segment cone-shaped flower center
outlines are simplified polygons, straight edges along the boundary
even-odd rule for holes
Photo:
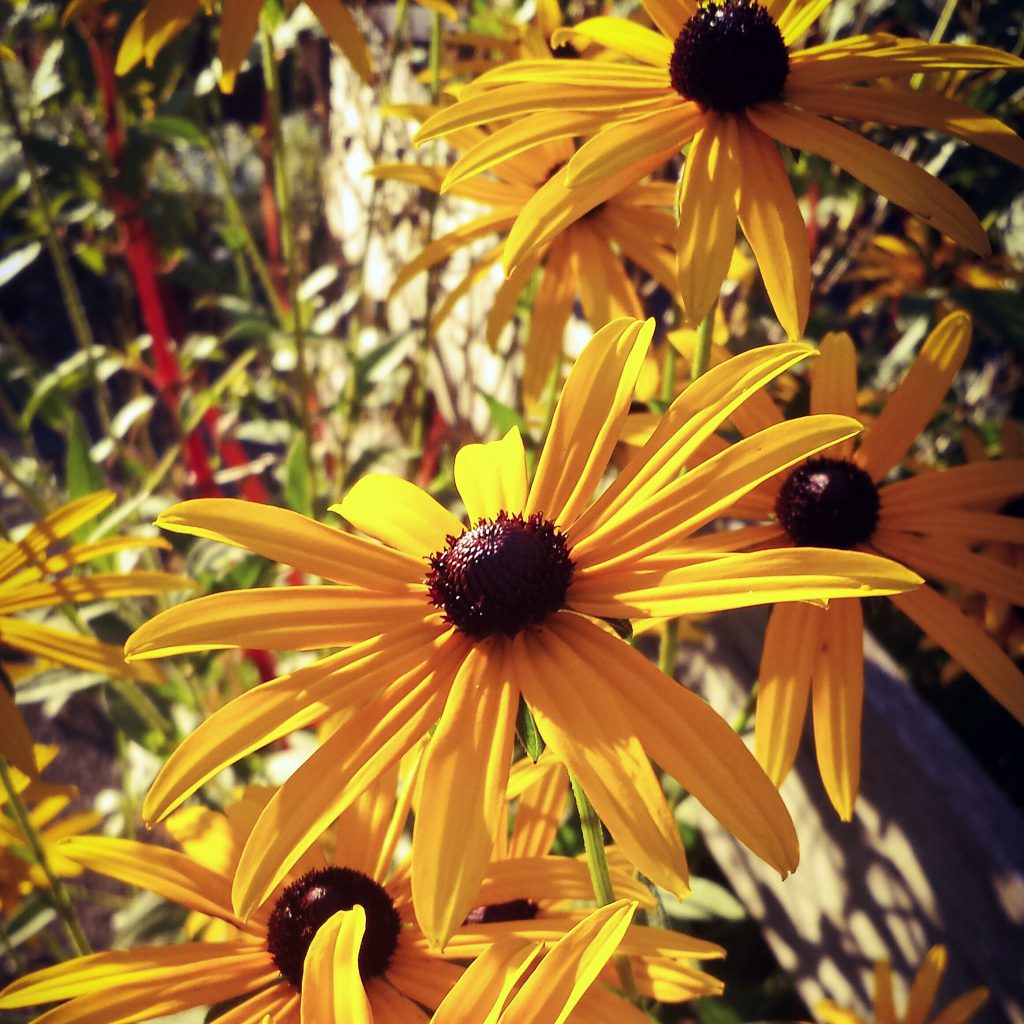
[[[301,992],[305,956],[319,928],[338,911],[350,910],[358,904],[365,910],[366,926],[358,957],[359,972],[364,982],[385,972],[396,948],[401,927],[401,919],[389,895],[384,888],[363,873],[349,868],[331,867],[308,872],[284,890],[269,917],[267,927],[267,945],[276,965],[285,979]]]
[[[795,469],[781,487],[776,502],[776,514],[779,521],[796,545],[849,549],[870,539],[878,523],[880,502],[878,490],[868,474],[849,460],[823,457],[809,460]]]
[[[494,520],[484,519],[459,537],[449,536],[445,549],[432,555],[426,581],[432,603],[446,613],[447,620],[461,630],[478,638],[501,634],[511,637],[527,626],[539,623],[563,606],[574,566],[569,556],[565,536],[538,512],[527,518],[502,511]]]
[[[539,911],[539,907],[533,900],[521,898],[501,903],[484,905],[473,909],[467,916],[464,925],[473,925],[530,920],[535,919]]]
[[[782,93],[789,71],[789,58],[780,30],[766,9],[756,0],[726,0],[722,3],[705,0],[685,25],[676,40],[670,63],[671,84],[679,94],[708,110],[736,113],[753,104],[778,98]]]

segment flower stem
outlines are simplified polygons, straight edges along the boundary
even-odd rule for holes
[[[438,268],[431,267],[427,270],[425,289],[424,335],[422,344],[417,350],[415,361],[414,402],[414,418],[410,440],[412,451],[421,451],[428,426],[429,392],[427,385],[427,365],[433,342],[433,310],[438,281]],[[436,104],[440,95],[441,31],[441,16],[435,12],[432,21],[429,60],[431,103]],[[433,237],[435,220],[439,196],[429,190],[425,201],[428,208],[427,235],[425,244],[429,245]]]
[[[54,906],[65,926],[76,953],[83,956],[92,951],[78,921],[66,891],[50,865],[40,834],[33,825],[27,808],[13,783],[6,760],[0,756],[0,779],[7,794],[12,814],[21,832],[29,844],[36,861],[46,877]]]
[[[691,380],[696,380],[706,372],[710,364],[711,345],[717,301],[698,325],[696,341],[691,366]]]
[[[738,713],[732,724],[732,728],[738,735],[742,736],[745,732],[755,709],[756,705],[759,687],[759,683],[755,681],[742,707]]]
[[[570,773],[570,782],[579,815],[587,860],[596,899],[599,905],[604,906],[614,902],[615,896],[605,851],[602,825],[599,817],[578,779]],[[616,964],[623,992],[634,1003],[639,995],[628,956],[616,956]]]
[[[670,678],[675,679],[676,658],[678,642],[679,620],[674,618],[665,622],[662,628],[660,639],[658,665],[662,672]]]
[[[286,265],[288,301],[290,307],[293,337],[296,353],[296,383],[299,391],[298,408],[301,429],[305,437],[305,460],[312,493],[318,494],[313,453],[313,433],[310,413],[311,381],[308,370],[306,338],[298,289],[299,285],[291,191],[288,176],[283,128],[281,87],[270,28],[263,19],[260,33],[263,73],[268,97],[273,156],[274,187],[280,222],[281,245]]]

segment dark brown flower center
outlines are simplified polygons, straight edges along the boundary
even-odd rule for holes
[[[463,924],[468,925],[473,925],[531,920],[535,919],[539,912],[539,906],[531,899],[516,899],[507,902],[485,905],[474,908],[467,916]]]
[[[878,525],[880,502],[878,490],[868,473],[852,462],[844,459],[822,457],[809,460],[793,470],[780,489],[776,502],[777,519],[796,545],[849,549],[868,540]]]
[[[707,109],[719,112],[737,113],[754,104],[780,98],[789,72],[788,53],[780,30],[766,9],[756,0],[727,0],[721,3],[705,0],[685,25],[676,40],[670,63],[671,84],[679,94]]]
[[[563,606],[575,566],[569,556],[565,536],[538,512],[527,518],[502,511],[494,520],[484,519],[458,537],[448,536],[445,549],[430,556],[430,569],[425,580],[432,603],[445,612],[447,620],[464,632],[478,638],[501,634],[511,637],[527,626],[538,624]]]
[[[296,989],[301,991],[304,961],[308,950],[319,928],[338,911],[350,910],[358,904],[365,910],[366,926],[358,957],[359,976],[365,981],[381,974],[387,969],[398,942],[402,921],[389,895],[384,888],[363,873],[349,868],[332,867],[308,872],[284,890],[269,917],[267,927],[267,945],[276,965],[285,979]]]

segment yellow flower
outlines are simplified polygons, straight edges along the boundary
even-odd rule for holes
[[[69,571],[125,549],[147,547],[167,548],[166,542],[159,538],[111,537],[95,541],[65,545],[65,540],[108,507],[116,496],[104,490],[76,500],[45,516],[17,541],[0,541],[0,644],[33,657],[85,671],[143,682],[159,682],[163,677],[150,666],[130,666],[125,663],[122,648],[85,635],[73,634],[36,621],[15,617],[16,613],[101,599],[151,595],[193,588],[191,580],[161,572],[96,573],[86,576],[67,575]],[[0,687],[0,754],[25,771],[33,771],[29,733],[14,703],[14,693],[5,669]]]
[[[201,940],[179,945],[99,953],[35,973],[12,984],[0,996],[0,1010],[67,1000],[50,1021],[148,1019],[203,1005],[240,1000],[223,1019],[231,1024],[254,1024],[269,1013],[278,1024],[339,1020],[413,1021],[442,1002],[464,970],[431,952],[412,915],[408,860],[392,868],[396,844],[409,809],[409,785],[397,800],[394,770],[380,777],[318,841],[274,891],[271,901],[247,922],[234,915],[230,903],[231,879],[248,829],[272,792],[253,786],[224,813],[197,806],[178,810],[166,823],[180,850],[107,837],[80,837],[64,842],[63,856],[75,864],[141,887],[213,920],[220,929],[203,931]],[[495,861],[477,894],[471,918],[456,933],[444,957],[469,962],[500,942],[558,943],[579,932],[585,912],[567,908],[592,899],[587,865],[565,857],[525,856]],[[689,965],[689,959],[722,956],[720,947],[661,929],[630,926],[627,914],[613,946],[635,966],[639,991],[662,998],[682,989],[694,996],[716,991],[720,983]],[[588,994],[587,1006],[630,1010],[616,994]],[[626,886],[634,908],[638,897],[651,902],[643,886],[627,877]]]
[[[183,31],[200,12],[211,14],[214,6],[210,0],[146,0],[143,9],[128,27],[118,52],[115,70],[118,75],[126,74],[143,61],[150,68],[160,51]],[[221,66],[220,87],[225,92],[232,93],[239,68],[248,54],[265,0],[224,0],[221,10],[218,55]],[[341,50],[363,80],[369,84],[373,78],[372,59],[363,35],[344,0],[305,0],[308,6],[320,22],[328,38]],[[64,24],[103,4],[107,0],[71,0],[61,17]],[[441,0],[416,0],[421,5],[451,18],[457,17],[454,8]]]
[[[898,1014],[895,1008],[890,964],[884,960],[876,961],[874,969],[874,1014],[872,1019],[839,1007],[830,1000],[821,1001],[816,1008],[817,1016],[826,1024],[965,1024],[976,1015],[988,1000],[988,990],[984,987],[978,987],[960,995],[934,1016],[930,1016],[938,988],[946,968],[947,956],[944,946],[936,945],[930,949],[915,976],[912,984],[904,1013]]]
[[[382,771],[434,726],[421,777],[421,810],[414,829],[412,882],[418,919],[432,942],[443,943],[472,904],[500,823],[520,697],[530,706],[545,742],[581,783],[627,857],[657,883],[677,894],[686,890],[685,854],[649,757],[686,786],[727,828],[784,875],[797,865],[796,833],[778,794],[734,732],[703,702],[593,620],[679,616],[781,600],[819,600],[912,588],[919,577],[876,557],[828,550],[719,555],[701,538],[694,553],[664,554],[768,476],[859,431],[846,417],[809,418],[784,424],[740,443],[679,478],[693,450],[755,389],[812,351],[798,343],[755,350],[714,369],[682,393],[651,440],[594,502],[626,413],[654,324],[621,319],[597,332],[569,374],[531,482],[522,439],[515,428],[498,442],[464,446],[455,459],[455,481],[467,512],[468,526],[416,485],[376,474],[362,478],[335,509],[368,538],[354,537],[285,510],[230,500],[193,500],[173,507],[157,519],[167,529],[232,543],[333,583],[210,595],[166,611],[136,631],[125,648],[132,659],[239,646],[302,649],[346,647],[278,681],[246,693],[204,722],[171,756],[149,792],[143,812],[150,821],[160,818],[226,765],[275,739],[343,708],[353,712],[284,786],[257,821],[235,878],[235,901],[243,916],[253,912],[317,835]]]
[[[1024,461],[1008,459],[921,473],[887,484],[882,484],[936,412],[967,355],[971,333],[971,319],[960,311],[947,316],[929,335],[902,383],[856,444],[850,439],[771,481],[747,497],[735,512],[776,522],[748,529],[749,540],[760,545],[809,544],[879,553],[929,577],[1023,604],[1024,572],[971,550],[986,542],[1024,543],[1024,521],[980,509],[986,502],[1005,501],[1024,491]],[[830,799],[843,819],[851,818],[859,784],[861,707],[863,698],[862,613],[859,600],[837,600],[824,608],[807,605],[779,605],[772,611],[762,657],[755,732],[756,754],[771,778],[779,784],[791,768],[798,747],[809,697],[811,701],[818,764]],[[1024,722],[1024,676],[990,636],[933,587],[891,596],[895,604],[1015,716]],[[857,413],[856,352],[848,335],[836,334],[825,338],[811,380],[812,412]]]
[[[36,771],[43,772],[58,753],[58,747],[36,745],[32,755],[32,774],[26,773],[13,766],[10,771],[13,788],[28,812],[28,819],[38,838],[51,871],[57,878],[72,878],[82,874],[82,866],[65,856],[60,844],[64,839],[92,829],[101,819],[101,814],[91,811],[79,812],[59,818],[77,794],[75,786],[54,784],[35,779]],[[16,913],[22,902],[36,890],[48,890],[51,883],[36,860],[29,842],[15,817],[8,812],[9,797],[5,788],[0,789],[0,910],[8,920]]]
[[[604,204],[552,234],[523,261],[498,290],[487,318],[486,337],[493,348],[503,328],[514,317],[519,299],[539,266],[543,269],[532,306],[525,346],[522,390],[528,404],[539,399],[561,359],[564,335],[578,294],[588,323],[600,326],[619,316],[641,316],[644,309],[623,260],[627,258],[671,293],[676,292],[673,255],[675,225],[670,212],[675,187],[667,183],[632,183]],[[471,286],[499,261],[508,229],[549,178],[568,162],[576,149],[570,139],[557,139],[524,153],[514,153],[490,170],[492,177],[470,182],[461,177],[442,189],[442,170],[402,164],[382,165],[373,171],[377,177],[401,180],[437,191],[444,191],[490,209],[434,241],[402,268],[392,288],[392,295],[422,272],[446,260],[456,251],[485,237],[500,233],[503,238],[476,259],[433,316],[435,328],[446,319]],[[487,132],[470,127],[447,140],[457,149],[467,150],[479,143],[486,149]]]
[[[677,245],[679,286],[687,319],[699,322],[716,300],[732,254],[737,219],[754,252],[778,319],[791,337],[801,336],[809,313],[810,269],[806,230],[778,145],[821,155],[976,253],[990,251],[986,233],[963,201],[928,173],[828,118],[930,128],[960,137],[1024,167],[1024,141],[1000,121],[954,100],[904,87],[856,84],[929,71],[1024,67],[1020,58],[981,46],[927,44],[884,34],[856,36],[801,49],[795,45],[830,5],[829,0],[727,0],[697,4],[690,0],[642,0],[658,31],[616,17],[594,17],[554,37],[597,43],[632,59],[619,62],[517,62],[489,71],[463,91],[460,102],[426,122],[416,139],[423,142],[469,125],[520,118],[494,134],[500,138],[516,136],[523,147],[574,134],[591,137],[526,207],[510,234],[504,257],[507,273],[570,222],[689,147],[680,189]]]

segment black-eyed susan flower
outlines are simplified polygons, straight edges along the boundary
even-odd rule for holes
[[[926,172],[838,123],[836,119],[930,128],[967,140],[1024,167],[1024,141],[996,119],[955,100],[901,86],[875,84],[881,79],[935,71],[1024,67],[1018,57],[980,46],[931,44],[884,34],[861,35],[803,48],[796,45],[830,3],[795,0],[703,0],[641,0],[657,30],[619,18],[597,16],[565,31],[567,39],[597,43],[623,55],[622,62],[515,62],[487,72],[463,91],[460,102],[426,122],[417,138],[422,142],[470,125],[520,119],[494,133],[500,138],[516,136],[521,147],[570,134],[590,136],[566,166],[524,209],[510,235],[503,260],[510,273],[556,230],[689,147],[680,185],[677,246],[679,286],[687,319],[698,322],[715,302],[733,250],[737,220],[753,250],[778,319],[791,337],[801,336],[809,313],[810,269],[806,230],[778,145],[814,153],[840,166],[882,195],[978,254],[990,251],[986,234],[964,201]]]
[[[1024,461],[1009,459],[923,472],[885,483],[943,401],[968,352],[972,323],[964,312],[947,315],[929,335],[902,382],[858,441],[847,440],[769,481],[745,498],[736,513],[775,521],[749,530],[748,536],[759,544],[789,544],[877,552],[929,578],[997,596],[1018,604],[1024,602],[1024,573],[975,550],[990,541],[1024,542],[1024,522],[1012,516],[978,509],[984,502],[1005,502],[1024,491]],[[861,711],[863,696],[863,618],[859,600],[832,600],[826,607],[779,605],[771,612],[761,665],[755,734],[757,756],[772,779],[780,783],[793,764],[810,698],[819,768],[831,800],[843,819],[851,818],[859,784]],[[895,604],[1020,721],[1024,721],[1024,676],[990,636],[935,587],[929,585],[891,597]],[[825,338],[811,375],[811,409],[855,415],[858,411],[856,353],[850,337],[836,333]]]
[[[587,865],[573,859],[544,856],[507,857],[491,865],[475,899],[476,904],[442,958],[430,950],[412,915],[408,860],[393,861],[409,802],[396,798],[396,773],[388,772],[366,791],[312,847],[253,918],[244,923],[230,909],[230,881],[246,834],[272,791],[253,786],[224,813],[197,806],[180,809],[166,823],[180,850],[106,837],[79,837],[63,843],[62,856],[79,871],[84,867],[144,888],[190,909],[205,925],[193,930],[198,940],[180,945],[102,953],[45,970],[12,985],[0,997],[0,1009],[67,1000],[46,1023],[146,1019],[196,1006],[236,1002],[225,1018],[233,1024],[256,1024],[268,1013],[280,1024],[303,1021],[368,1020],[406,1024],[439,1005],[462,974],[461,964],[472,961],[500,942],[556,944],[575,933],[587,914],[578,906],[592,897]],[[717,993],[721,983],[693,967],[691,960],[722,956],[720,947],[661,929],[630,926],[628,916],[613,947],[631,960],[639,991],[661,999]],[[619,1007],[626,1021],[631,1008],[617,995],[605,991],[582,997],[593,1013]],[[651,896],[627,874],[615,879],[633,907]]]
[[[82,633],[72,633],[19,613],[104,599],[155,595],[194,587],[190,580],[158,571],[104,572],[77,576],[80,567],[130,548],[166,548],[166,541],[155,537],[109,537],[93,541],[68,544],[68,538],[102,513],[116,498],[111,492],[100,491],[68,503],[38,521],[16,541],[0,541],[0,645],[40,660],[108,676],[158,683],[163,677],[150,666],[126,665],[121,647]],[[0,754],[24,770],[31,771],[31,746],[27,730],[14,702],[14,688],[5,670],[0,687]]]
[[[345,647],[299,671],[241,696],[202,724],[170,758],[151,789],[143,810],[150,821],[161,818],[224,766],[275,739],[343,708],[351,713],[272,800],[255,825],[235,878],[235,904],[243,916],[256,910],[319,833],[372,781],[430,729],[413,840],[412,883],[418,919],[432,942],[444,943],[471,907],[504,814],[504,797],[520,698],[530,706],[545,742],[578,779],[629,860],[670,891],[686,890],[685,855],[649,757],[678,779],[743,842],[784,874],[797,864],[796,833],[778,794],[733,731],[699,698],[669,679],[597,620],[679,615],[781,600],[820,600],[912,588],[918,576],[875,557],[853,552],[790,550],[723,555],[707,546],[683,559],[666,553],[673,541],[690,535],[767,477],[860,430],[848,417],[807,418],[750,437],[679,478],[691,453],[751,392],[811,351],[803,345],[772,346],[736,358],[709,372],[680,396],[651,440],[597,499],[654,325],[622,319],[597,332],[566,380],[532,481],[518,430],[493,443],[467,445],[456,455],[455,476],[468,524],[410,482],[381,474],[362,478],[335,509],[366,537],[353,536],[284,510],[232,500],[196,500],[174,506],[158,518],[164,528],[231,543],[332,581],[328,584],[214,594],[163,612],[132,635],[125,649],[132,659],[238,646],[304,649]]]
[[[896,1011],[891,966],[887,960],[878,960],[874,966],[873,1016],[869,1017],[840,1007],[830,1000],[821,1001],[815,1008],[817,1017],[826,1024],[967,1024],[987,1002],[989,995],[986,987],[978,987],[961,994],[939,1012],[932,1015],[938,989],[946,969],[947,955],[945,947],[938,944],[929,950],[914,977],[903,1014]]]
[[[673,294],[675,290],[674,255],[675,224],[670,211],[675,187],[665,182],[631,183],[600,206],[565,224],[532,252],[498,289],[487,318],[486,336],[492,347],[515,313],[522,294],[540,267],[540,276],[531,310],[525,344],[522,389],[527,403],[537,401],[562,358],[564,335],[578,296],[585,316],[592,325],[601,325],[619,316],[642,316],[643,307],[625,262],[626,258]],[[433,315],[434,328],[442,324],[471,286],[500,260],[507,234],[524,208],[552,176],[568,163],[576,149],[572,141],[562,137],[525,152],[510,151],[507,159],[489,168],[490,177],[471,179],[473,167],[456,162],[458,176],[443,186],[443,170],[396,163],[375,168],[374,175],[445,192],[487,208],[483,212],[430,243],[401,269],[392,289],[392,295],[421,273],[445,261],[455,252],[487,236],[500,235],[500,240],[476,258]],[[488,140],[488,131],[469,127],[447,139],[456,150],[471,151]]]

